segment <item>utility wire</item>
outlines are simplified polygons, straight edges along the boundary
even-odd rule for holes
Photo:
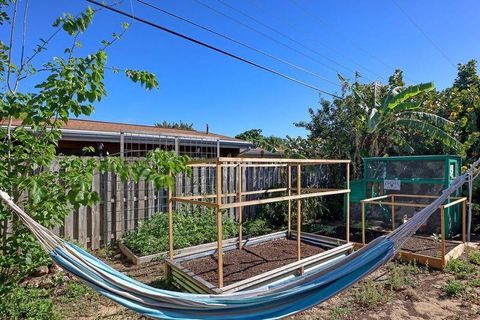
[[[423,36],[441,55],[445,58],[452,67],[456,69],[457,67],[456,65],[450,57],[441,49],[439,45],[436,44],[433,40],[419,25],[413,18],[413,17],[408,14],[395,0],[391,0],[394,4],[399,10],[410,22]]]
[[[317,39],[313,38],[311,31],[309,34],[311,40],[319,44],[325,48],[334,52],[339,55],[341,55],[348,60],[353,64],[363,70],[373,75],[379,79],[384,80],[386,79],[374,71],[360,64],[352,59],[347,57],[338,50],[323,43],[318,41]],[[289,27],[298,31],[305,34],[305,30],[301,30],[297,25],[289,23],[286,19],[282,18],[263,8],[258,4],[256,0],[250,0],[253,5],[260,11],[264,14],[272,18],[285,24]],[[326,56],[325,58],[342,67],[342,65],[335,60]],[[319,54],[316,50],[311,49],[312,52]],[[370,79],[363,77],[370,82],[374,82]]]
[[[325,59],[346,70],[355,75],[355,71],[344,65],[313,49],[307,46],[299,41],[284,33],[270,26],[250,15],[242,10],[237,8],[226,2],[222,0],[216,0],[225,6],[249,19],[266,28],[287,39],[295,43],[305,49]]]
[[[317,15],[308,10],[304,7],[297,2],[299,1],[293,0],[289,0],[293,5],[306,15],[311,17],[319,22],[324,26],[341,37],[345,39],[352,45],[367,55],[372,59],[375,60],[382,65],[388,70],[395,68],[386,63],[368,50],[366,49],[355,41],[354,41],[349,37],[332,25],[328,23],[321,18]],[[407,77],[406,78],[413,82],[413,80]]]
[[[328,92],[315,86],[297,79],[284,74],[277,71],[241,57],[229,52],[188,36],[162,26],[150,21],[118,9],[112,7],[106,4],[93,0],[85,0],[88,2],[104,8],[108,10],[124,16],[135,20],[142,23],[163,31],[175,36],[194,43],[212,50],[235,59],[248,64],[281,77],[291,81],[335,98],[344,99],[333,93]]]
[[[338,72],[336,69],[309,55],[271,36],[231,16],[203,2],[199,0],[192,0],[200,5],[207,8],[212,11],[248,29],[274,42],[283,46],[288,49],[293,51],[331,70],[338,74]]]
[[[305,72],[314,76],[322,80],[334,85],[339,86],[339,84],[332,81],[324,77],[319,74],[308,69],[271,54],[239,41],[211,29],[203,26],[188,19],[182,17],[149,3],[142,0],[136,0],[139,2],[149,7],[161,12],[174,18],[178,19],[215,35],[223,38],[248,49],[268,57],[285,64],[298,70]]]

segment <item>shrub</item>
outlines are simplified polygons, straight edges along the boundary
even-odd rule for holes
[[[466,291],[466,286],[461,282],[457,280],[453,280],[451,279],[447,281],[447,282],[442,288],[443,292],[448,296],[451,297],[455,297],[459,296]]]
[[[464,260],[460,259],[454,259],[449,262],[444,270],[454,275],[458,279],[469,279],[475,276],[478,272],[477,268],[473,265]]]
[[[27,319],[48,320],[57,318],[53,311],[53,302],[50,297],[51,294],[48,290],[35,288],[31,288],[20,286],[13,286],[8,288],[2,288],[3,292],[0,295],[0,318],[3,319],[16,319],[14,320]]]
[[[472,249],[468,255],[468,258],[470,262],[479,266],[480,266],[480,250],[474,249],[473,251]]]
[[[173,221],[174,247],[176,249],[212,242],[217,240],[217,224],[215,211],[211,209],[207,209],[202,212],[197,209],[189,211],[173,211]],[[168,215],[165,213],[157,213],[137,229],[124,236],[121,241],[135,253],[141,255],[147,255],[168,250]],[[229,218],[223,217],[223,235],[224,239],[237,235],[237,224]]]
[[[378,306],[387,303],[389,298],[387,292],[383,288],[383,287],[377,284],[371,280],[365,280],[361,285],[356,291],[354,296],[356,303],[364,307],[370,308]]]
[[[250,236],[259,236],[267,233],[271,231],[273,229],[271,229],[269,224],[266,220],[262,219],[256,219],[252,220],[247,220],[244,224],[245,234],[247,234]]]
[[[407,286],[414,286],[415,283],[412,276],[420,272],[419,268],[414,263],[404,264],[393,264],[393,262],[390,266],[390,274],[387,280],[387,284],[389,288],[396,291],[404,289]]]

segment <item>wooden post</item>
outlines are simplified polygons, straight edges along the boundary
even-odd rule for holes
[[[465,243],[466,241],[466,201],[465,199],[462,203],[462,242]]]
[[[291,173],[291,165],[288,165],[287,168],[287,181],[288,185],[287,188],[288,196],[291,196],[291,184],[292,180]],[[289,238],[291,235],[291,201],[289,198],[288,203],[288,227],[287,229],[288,231],[287,234]]]
[[[350,233],[350,223],[349,225],[350,217],[350,191],[346,194],[346,242],[349,243],[350,237],[349,239]],[[348,162],[346,165],[346,189],[350,189],[350,165]]]
[[[222,168],[221,163],[217,158],[216,167],[216,187],[217,221],[217,242],[218,264],[218,287],[221,288],[223,287],[223,253],[222,242],[223,238],[222,229],[222,213],[221,209],[222,199]]]
[[[391,208],[392,222],[392,231],[395,230],[395,198],[393,194],[392,196],[392,204]]]
[[[445,210],[444,206],[441,206],[440,208],[441,222],[441,250],[442,258],[441,256],[442,262],[442,266],[445,266],[445,257],[446,253],[445,238],[446,238],[445,231]]]
[[[239,244],[238,246],[240,250],[243,248],[243,234],[242,236],[243,230],[243,213],[242,206],[238,206],[240,207],[237,207],[237,211],[239,227]],[[242,202],[242,166],[239,164],[237,168],[237,197],[239,202]]]
[[[297,260],[301,260],[301,222],[302,224],[301,217],[301,199],[297,199]],[[297,166],[297,195],[301,195],[301,166],[299,163]]]
[[[365,204],[362,200],[361,205],[361,219],[362,237],[362,244],[365,245]]]
[[[168,203],[168,211],[169,231],[169,258],[172,259],[174,255],[173,250],[173,218],[172,195],[172,189],[170,186],[168,189],[167,201]],[[171,172],[169,172],[169,176],[171,176]]]

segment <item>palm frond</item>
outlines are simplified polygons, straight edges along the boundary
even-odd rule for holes
[[[412,110],[416,110],[421,108],[421,103],[415,102],[402,102],[404,103],[397,104],[390,108],[391,112],[402,112]]]
[[[390,130],[390,135],[392,139],[397,145],[408,153],[412,154],[415,151],[411,144],[398,132],[394,130]]]

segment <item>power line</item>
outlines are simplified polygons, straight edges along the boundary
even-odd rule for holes
[[[299,41],[284,33],[272,27],[241,10],[237,8],[222,0],[216,0],[225,6],[238,13],[246,17],[260,25],[270,30],[291,41],[295,43],[305,49],[325,59],[346,70],[355,75],[355,71],[346,66],[311,48],[307,46]]]
[[[363,52],[371,58],[375,60],[389,70],[395,68],[389,65],[365,48],[340,31],[332,25],[328,23],[321,18],[317,15],[308,10],[304,7],[297,2],[299,1],[293,0],[289,0],[293,5],[306,15],[311,17],[319,22],[331,31],[342,37],[358,49]],[[407,77],[407,78],[413,82],[413,80]]]
[[[410,15],[394,0],[391,0],[394,4],[399,10],[411,23],[427,40],[449,63],[450,64],[456,69],[456,65],[450,57],[441,49],[439,45],[436,44],[431,37],[428,36],[428,35]]]
[[[319,44],[325,48],[334,52],[337,54],[341,55],[352,63],[356,66],[363,70],[368,72],[373,75],[379,79],[384,80],[385,78],[374,71],[364,66],[352,59],[348,57],[343,54],[338,50],[323,43],[318,41],[318,40],[313,38],[310,31],[310,39],[314,41]],[[256,0],[250,0],[253,5],[264,14],[278,21],[282,20],[281,21],[291,28],[301,32],[305,34],[305,30],[301,30],[297,25],[289,23],[289,22],[282,18],[279,18],[279,16],[274,14],[267,10],[266,10],[259,5]],[[339,64],[333,59],[325,56],[325,58],[341,66],[341,64]],[[365,77],[369,82],[373,81]],[[313,52],[318,53],[312,49]]]
[[[202,46],[250,65],[258,68],[281,77],[296,83],[330,96],[335,98],[342,99],[341,97],[333,93],[328,92],[308,83],[302,81],[284,74],[277,71],[254,62],[246,59],[234,54],[218,48],[214,46],[193,38],[175,31],[159,25],[155,23],[110,6],[93,0],[85,0],[88,2],[104,8],[108,10],[132,19],[155,28],[163,31],[175,36]]]
[[[266,38],[289,49],[327,68],[337,73],[339,72],[330,66],[315,58],[289,45],[283,42],[278,40],[271,36],[231,16],[205,3],[199,0],[192,0],[201,5],[216,13],[223,16],[228,19],[256,33],[261,35]]]
[[[275,60],[294,68],[312,75],[322,80],[337,86],[340,85],[304,67],[295,64],[271,54],[239,41],[228,36],[211,29],[203,26],[190,20],[177,15],[161,8],[152,4],[146,2],[142,0],[136,0],[139,2],[147,6],[163,13],[170,16],[185,22],[208,32],[216,35],[232,42]]]

